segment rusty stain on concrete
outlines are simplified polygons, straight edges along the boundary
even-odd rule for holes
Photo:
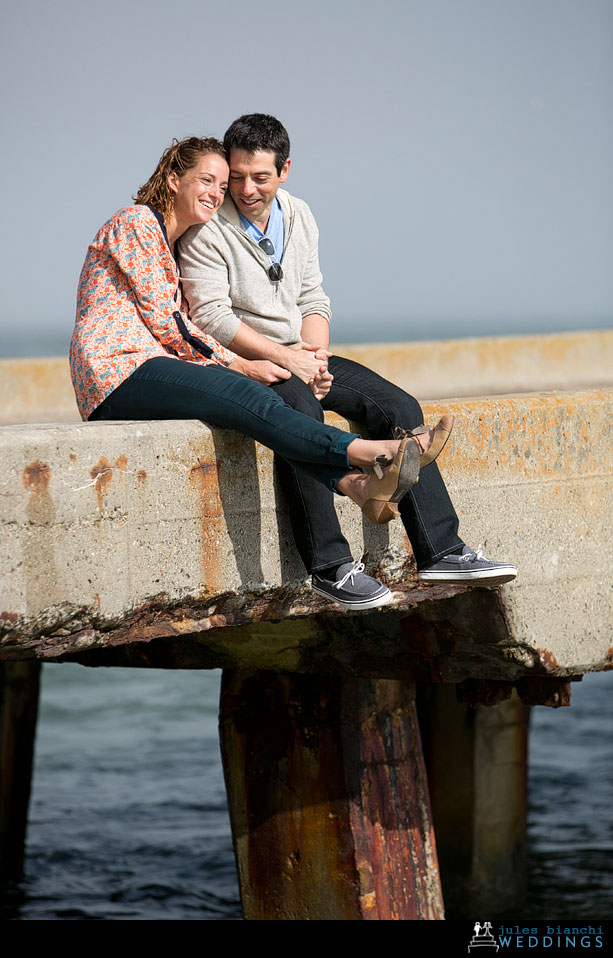
[[[214,462],[199,460],[189,470],[189,482],[197,492],[199,499],[199,511],[201,522],[201,559],[206,591],[219,591],[224,589],[224,572],[216,542],[225,528],[225,522],[219,488],[219,479],[222,473],[223,461]]]
[[[102,457],[96,465],[90,470],[90,474],[94,482],[94,486],[97,496],[99,509],[102,511],[103,505],[103,495],[112,480],[112,472],[113,468],[106,458]]]
[[[76,454],[71,452],[69,455],[69,458],[71,462],[76,462],[78,457],[77,456]]]
[[[196,465],[190,468],[190,478],[201,478],[205,476],[209,476],[212,472],[216,471],[218,467],[217,463],[199,461]]]
[[[24,487],[34,493],[46,492],[48,488],[50,477],[50,469],[48,464],[39,461],[35,461],[25,467],[22,478]]]
[[[139,469],[136,473],[137,480],[142,483],[146,481],[147,475],[145,469]]]
[[[120,454],[115,461],[115,465],[117,469],[124,471],[127,469],[128,460],[126,454]]]

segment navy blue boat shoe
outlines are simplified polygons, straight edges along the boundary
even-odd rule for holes
[[[388,588],[364,573],[365,565],[361,562],[348,562],[339,566],[333,574],[334,578],[326,578],[326,574],[331,575],[333,570],[324,570],[320,573],[312,572],[312,587],[315,592],[333,601],[350,610],[359,610],[378,607],[386,604],[391,598],[392,594]]]
[[[517,575],[517,569],[509,563],[492,561],[483,556],[480,546],[476,552],[464,545],[461,553],[446,555],[431,565],[418,570],[418,579],[427,582],[443,582],[455,584],[480,580],[490,580],[488,584],[501,584],[515,579]]]

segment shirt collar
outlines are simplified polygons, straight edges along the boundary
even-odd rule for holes
[[[268,237],[272,242],[275,248],[275,256],[270,258],[276,261],[280,261],[283,253],[284,245],[285,227],[282,209],[278,197],[275,198],[271,206],[271,210],[266,231],[262,232],[257,225],[253,223],[237,211],[241,223],[248,236],[257,243],[264,237]]]

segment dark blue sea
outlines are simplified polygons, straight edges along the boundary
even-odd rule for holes
[[[44,667],[25,879],[4,894],[0,916],[12,920],[241,920],[241,914],[218,745],[217,724],[219,672],[151,671],[124,669],[89,669],[68,663]],[[613,727],[613,675],[600,673],[573,685],[571,709],[533,708],[530,752],[529,887],[527,904],[520,917],[566,920],[608,918],[611,914],[613,859],[613,763],[610,756]]]

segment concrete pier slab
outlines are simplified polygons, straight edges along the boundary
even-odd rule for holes
[[[195,422],[144,422],[6,427],[1,430],[2,464],[0,472],[3,576],[0,654],[5,658],[60,658],[89,651],[148,647],[148,653],[172,658],[180,644],[184,658],[232,668],[277,668],[282,670],[343,669],[358,675],[354,649],[347,647],[353,616],[310,594],[292,544],[287,518],[277,500],[270,453],[244,437]],[[540,674],[562,677],[611,666],[612,605],[607,544],[612,533],[611,390],[512,396],[439,403],[425,408],[428,421],[449,409],[458,421],[440,463],[461,520],[461,534],[474,546],[481,542],[487,555],[513,560],[520,570],[518,580],[496,592],[423,586],[415,580],[408,543],[399,522],[375,528],[347,501],[338,501],[341,521],[356,556],[367,547],[369,568],[397,586],[394,604],[376,614],[372,624],[373,674],[392,678],[399,661],[406,675],[456,681],[474,677],[505,680]],[[336,644],[331,651],[309,619],[324,615]],[[370,613],[357,613],[362,641],[368,643]]]

